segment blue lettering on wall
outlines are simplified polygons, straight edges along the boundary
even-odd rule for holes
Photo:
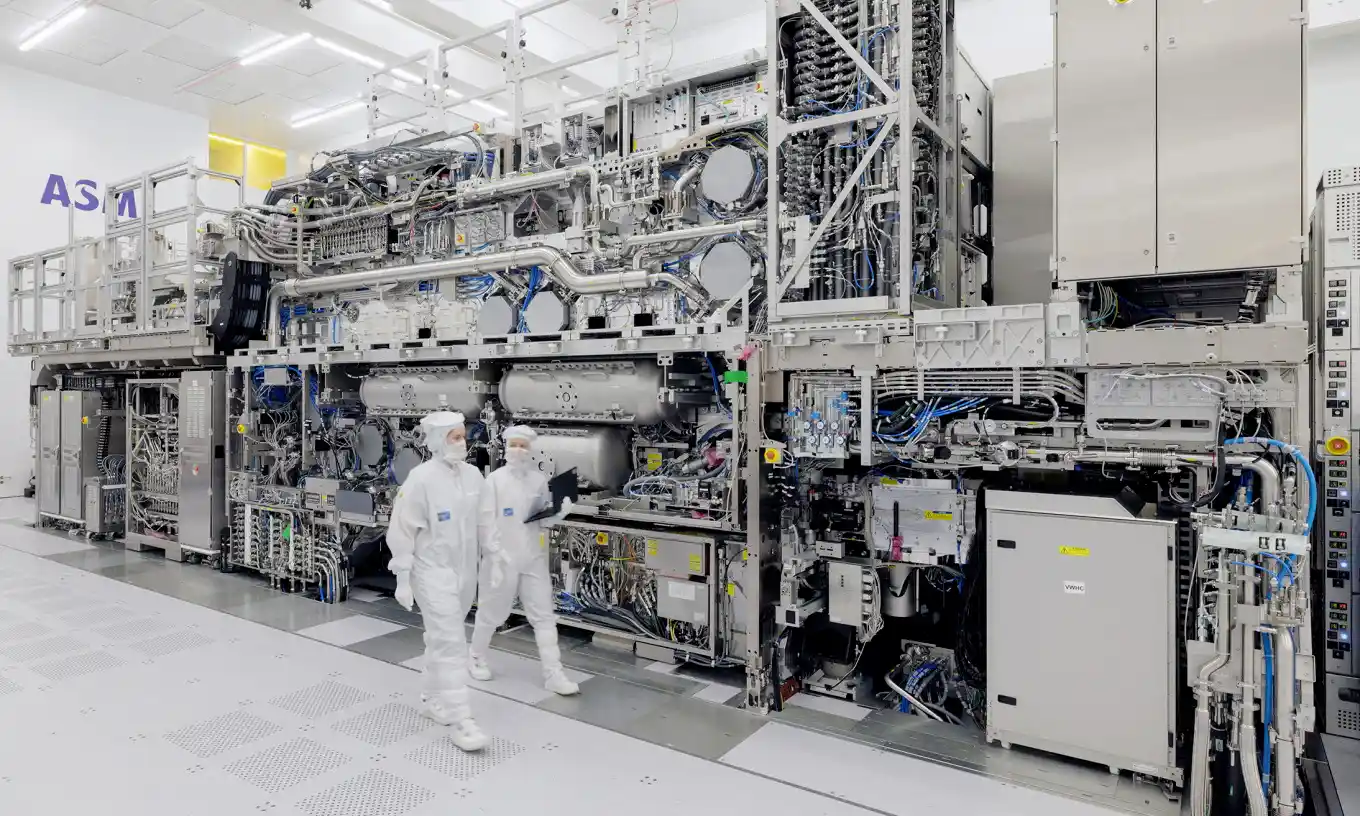
[[[44,205],[58,204],[64,208],[72,207],[71,193],[64,176],[57,174],[50,174],[45,186],[40,202]],[[74,182],[74,189],[80,198],[73,205],[80,211],[90,212],[101,208],[97,182],[87,179],[81,179]],[[128,190],[117,195],[119,217],[130,218],[137,218],[137,208],[134,190]]]
[[[81,200],[74,205],[79,210],[87,212],[93,211],[99,208],[100,204],[98,195],[96,191],[97,187],[97,183],[91,180],[83,179],[75,182],[75,187],[81,196]]]
[[[57,174],[51,174],[49,178],[40,203],[48,205],[54,202],[60,202],[61,206],[69,208],[70,202],[64,178]]]

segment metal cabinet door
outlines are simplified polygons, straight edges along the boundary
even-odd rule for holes
[[[1136,770],[1166,767],[1170,760],[1168,738],[1171,728],[1172,563],[1167,558],[1175,527],[1168,522],[994,510],[989,513],[987,584],[987,677],[989,734],[999,732],[999,739]]]
[[[1150,1],[1118,5],[1090,0],[1061,0],[1056,5],[1056,222],[1057,278],[1064,281],[1151,276],[1156,272],[1157,189],[1156,144],[1156,5]]]
[[[37,496],[40,513],[61,514],[61,392],[56,390],[42,390],[38,398],[38,450],[37,473]]]
[[[85,405],[82,391],[64,391],[61,396],[61,439],[60,454],[61,468],[60,513],[68,518],[82,519],[84,510],[82,461],[84,437]]]
[[[1158,81],[1157,85],[1159,274],[1300,264],[1303,259],[1304,212],[1303,155],[1304,33],[1302,0],[1238,0],[1234,2],[1193,2],[1162,0],[1158,5]]]

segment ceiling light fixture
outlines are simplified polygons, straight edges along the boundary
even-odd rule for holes
[[[310,33],[305,32],[276,41],[254,51],[248,53],[240,58],[239,65],[246,66],[255,64],[285,51],[312,38]]]
[[[458,99],[464,98],[464,94],[451,87],[446,89],[446,93],[453,98]]]
[[[423,84],[424,80],[411,72],[401,68],[392,68],[390,74],[401,80],[414,84]]]
[[[385,68],[384,63],[374,58],[325,39],[320,38],[316,38],[315,43],[322,47],[376,69],[381,70]]]
[[[393,4],[388,0],[365,0],[368,4],[379,8],[388,12],[393,12]]]
[[[476,106],[496,116],[508,116],[507,112],[489,103],[479,99],[469,100],[469,104]]]
[[[76,21],[88,11],[87,5],[84,2],[49,20],[45,21],[36,30],[20,43],[18,47],[20,51],[29,51],[58,31]]]
[[[313,124],[339,116],[365,107],[366,103],[362,100],[352,101],[333,108],[314,113],[305,114],[292,120],[291,125],[295,129],[308,127]]]
[[[560,84],[559,87],[561,91],[570,96],[575,97],[580,97],[581,93],[575,90],[564,84]]]

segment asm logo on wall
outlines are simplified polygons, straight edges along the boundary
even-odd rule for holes
[[[66,209],[74,206],[77,210],[89,212],[101,209],[102,205],[98,190],[97,182],[86,179],[77,180],[69,186],[61,174],[50,174],[39,202],[44,205],[59,205]],[[118,213],[120,217],[138,218],[135,191],[127,191],[118,197]]]

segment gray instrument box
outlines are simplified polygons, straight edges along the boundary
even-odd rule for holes
[[[658,577],[657,614],[661,617],[698,626],[707,626],[709,622],[709,585],[686,580]]]
[[[1138,517],[1115,498],[991,491],[987,492],[987,739],[1023,745],[1177,782],[1181,780],[1172,739],[1175,729],[1175,560],[1175,523]]]

